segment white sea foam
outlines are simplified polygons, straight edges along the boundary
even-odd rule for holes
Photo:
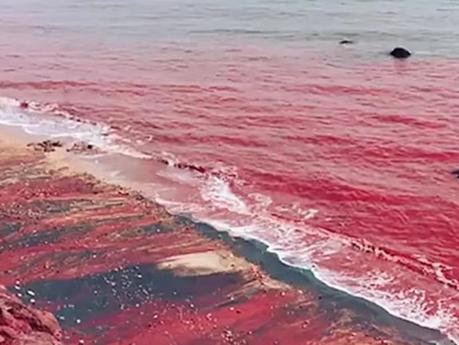
[[[246,215],[250,214],[249,210],[245,202],[235,194],[232,192],[230,187],[228,183],[219,178],[214,176],[210,176],[206,181],[205,185],[201,188],[201,194],[204,200],[209,202],[213,205],[218,208],[224,208],[232,212],[239,214]]]
[[[31,102],[26,109],[21,108],[21,102],[13,98],[0,97],[0,124],[10,126],[20,127],[28,134],[38,136],[44,136],[48,138],[63,139],[68,138],[72,140],[90,143],[107,152],[114,152],[137,158],[150,158],[150,156],[140,152],[127,145],[122,144],[120,138],[115,134],[111,133],[109,126],[78,121],[61,111],[56,111],[56,106],[52,105],[44,106]]]
[[[261,230],[258,226],[252,225],[244,227],[235,227],[222,220],[208,218],[203,220],[221,231],[228,231],[233,235],[249,239],[255,239],[267,245],[269,251],[277,254],[282,262],[291,266],[311,270],[316,278],[331,287],[357,297],[363,298],[380,306],[394,316],[413,322],[421,326],[439,330],[445,332],[455,343],[459,345],[459,335],[457,331],[458,320],[451,308],[450,304],[445,300],[436,301],[437,312],[430,314],[431,305],[427,302],[426,293],[419,289],[414,288],[406,290],[390,291],[386,290],[388,286],[392,286],[395,278],[383,272],[372,272],[365,275],[350,277],[322,267],[318,258],[338,256],[343,244],[325,239],[314,244],[306,245],[300,241],[300,237],[295,235],[294,231],[283,228],[283,234],[286,239],[277,243],[269,242],[263,234],[277,228],[277,226]],[[300,242],[304,248],[298,249]]]

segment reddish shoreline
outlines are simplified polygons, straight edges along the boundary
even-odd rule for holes
[[[278,344],[287,345],[310,344],[424,344],[447,340],[438,333],[397,319],[370,304],[324,287],[303,273],[285,266],[259,244],[236,239],[216,232],[211,228],[168,213],[160,206],[145,199],[139,194],[102,182],[87,174],[80,174],[57,164],[48,156],[24,145],[3,140],[0,144],[0,282],[21,296],[24,303],[33,303],[38,308],[53,312],[59,320],[64,336],[64,343],[73,344],[83,341],[87,344]]]

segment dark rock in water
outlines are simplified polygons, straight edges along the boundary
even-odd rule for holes
[[[178,168],[180,169],[184,169],[192,171],[195,171],[202,174],[206,173],[206,169],[203,167],[191,164],[184,163],[180,163],[180,162],[174,165]]]
[[[351,40],[342,40],[338,43],[341,45],[345,45],[354,44],[355,42]]]
[[[456,176],[458,179],[459,177],[459,169],[452,171],[452,174]]]
[[[172,166],[179,169],[194,171],[199,173],[204,174],[208,171],[207,170],[206,168],[201,166],[192,164],[180,162],[172,162],[166,159],[162,158],[161,157],[158,161],[161,163],[165,165]]]
[[[394,58],[403,59],[407,58],[411,56],[411,54],[407,49],[400,47],[395,47],[390,53],[390,55],[394,57]]]

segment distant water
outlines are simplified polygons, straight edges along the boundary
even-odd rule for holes
[[[22,124],[30,131],[71,136],[138,157],[142,184],[156,192],[155,197],[175,212],[187,212],[233,234],[263,240],[288,264],[310,269],[324,282],[382,305],[393,314],[445,332],[459,339],[459,180],[450,173],[459,166],[459,1],[272,1],[101,0],[97,1],[20,0],[2,4],[0,47],[0,96],[37,101],[39,113],[29,117],[14,110],[10,99],[1,99],[0,122]],[[415,52],[409,61],[392,61],[386,53],[399,44]],[[83,124],[58,117],[49,118],[50,114],[75,117],[88,121]],[[339,40],[351,39],[356,43],[341,47]]]

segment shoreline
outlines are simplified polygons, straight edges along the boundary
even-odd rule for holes
[[[250,240],[233,237],[227,233],[220,232],[209,225],[201,222],[196,222],[198,228],[207,236],[213,238],[217,238],[229,244],[231,248],[250,262],[259,266],[273,278],[281,281],[293,287],[304,290],[313,290],[318,296],[319,300],[323,299],[326,305],[328,299],[333,299],[330,303],[342,306],[364,314],[372,322],[379,322],[387,326],[401,327],[408,336],[422,336],[423,333],[427,336],[432,333],[443,334],[438,330],[422,326],[411,321],[403,319],[393,315],[382,307],[361,297],[356,296],[344,291],[330,286],[316,277],[312,271],[288,265],[281,260],[277,254],[269,251],[267,245],[257,240]],[[437,344],[446,344],[442,342]]]
[[[179,254],[154,248],[148,248],[148,253],[154,257],[149,259],[143,255],[137,262],[132,263],[126,258],[121,261],[120,270],[130,267],[135,271],[137,265],[150,277],[161,277],[167,286],[159,292],[161,303],[164,295],[170,300],[175,300],[176,296],[164,292],[175,285],[184,286],[183,291],[189,291],[186,285],[195,284],[187,278],[206,279],[223,290],[238,284],[237,295],[243,303],[230,300],[224,303],[240,305],[249,304],[247,297],[274,293],[275,297],[271,296],[273,300],[278,299],[282,300],[287,296],[292,315],[305,313],[303,308],[297,308],[298,305],[314,306],[311,320],[321,319],[315,326],[321,325],[326,335],[330,329],[339,329],[342,342],[361,334],[361,343],[378,343],[369,340],[387,339],[388,343],[399,344],[427,344],[433,341],[438,344],[452,344],[439,331],[426,328],[393,316],[376,304],[327,286],[315,277],[311,272],[284,264],[276,254],[267,251],[267,246],[257,241],[232,237],[228,234],[217,230],[206,224],[194,221],[186,217],[169,214],[163,207],[152,201],[146,199],[140,194],[118,186],[103,182],[103,171],[98,172],[90,168],[90,164],[61,150],[47,154],[24,148],[28,140],[36,141],[42,138],[29,137],[16,128],[12,131],[5,126],[0,126],[0,132],[11,132],[3,136],[0,145],[25,155],[35,162],[35,168],[42,168],[51,180],[65,176],[77,184],[87,179],[91,180],[89,191],[93,188],[111,191],[105,197],[110,203],[104,203],[104,193],[96,198],[101,202],[93,222],[103,222],[108,219],[130,223],[133,217],[142,217],[147,214],[157,220],[161,220],[161,225],[145,231],[136,243],[138,247],[146,244],[141,240],[147,241],[152,232],[160,234],[172,234],[178,229],[183,231],[179,237],[171,236],[185,252]],[[84,267],[89,259],[85,257],[82,262],[77,258],[73,258],[73,271],[55,275],[55,279],[33,280],[24,285],[40,292],[37,296],[46,295],[46,290],[52,287],[64,290],[62,282],[71,281],[81,287],[91,284],[100,288],[100,279],[105,280],[109,276],[117,276],[116,267],[108,267],[106,262],[93,265],[96,270]],[[203,304],[205,310],[214,305],[220,306],[222,301],[218,304],[209,301],[215,299],[210,290],[204,296],[192,289],[192,293],[187,293]],[[121,207],[124,212],[123,217],[109,209],[120,202],[113,194],[118,195],[130,206],[135,205],[133,210],[127,211]],[[311,331],[314,321],[303,326],[302,322],[309,320],[303,316],[294,320],[293,324],[300,323],[300,330],[296,330],[300,335],[303,329]],[[59,307],[59,302],[49,300],[49,296],[40,306],[51,309]],[[76,226],[83,222],[83,218],[73,216],[72,228],[66,233],[71,237]],[[110,237],[120,235],[114,223],[111,229],[104,228],[103,233]],[[79,325],[85,325],[84,318],[80,317],[70,328],[84,333]],[[107,225],[98,223],[90,226],[93,230],[84,230],[82,234],[89,233]],[[80,207],[84,214],[91,214],[92,208],[83,203]],[[71,242],[62,249],[62,254],[76,245]],[[34,237],[27,240],[40,245],[43,240]],[[90,251],[98,247],[86,243],[86,250]],[[43,253],[27,249],[27,255]],[[27,176],[16,178],[21,184],[21,178],[27,180]],[[48,234],[44,242],[54,237]],[[332,326],[322,326],[327,320]],[[26,270],[33,271],[35,267],[30,263],[31,267]],[[50,215],[50,211],[42,210],[44,214]],[[152,302],[142,300],[141,305]],[[171,243],[166,241],[163,245],[167,246]],[[69,327],[66,320],[64,329]],[[187,282],[182,282],[182,278],[186,278]],[[279,305],[278,310],[285,311]],[[290,323],[284,327],[290,329]],[[131,296],[124,296],[128,301]],[[96,178],[89,177],[88,172]],[[8,166],[21,163],[19,161]],[[117,250],[126,249],[121,246]],[[137,250],[135,246],[129,250]],[[269,299],[263,303],[271,303]],[[241,318],[239,313],[235,319]],[[152,265],[157,268],[150,270]],[[55,192],[59,194],[59,187]],[[197,247],[195,243],[202,243]],[[336,336],[336,331],[331,335]],[[129,234],[129,238],[135,235]],[[219,300],[225,300],[224,296]],[[281,296],[277,295],[280,290]],[[137,224],[134,228],[138,230]]]

